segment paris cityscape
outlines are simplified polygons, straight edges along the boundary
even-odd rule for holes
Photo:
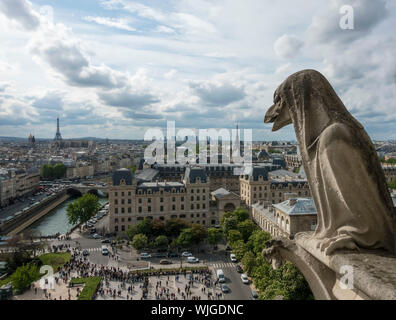
[[[0,0],[0,24],[6,32],[0,36],[7,48],[0,52],[0,259],[0,300],[61,300],[156,301],[149,314],[186,316],[191,309],[161,306],[161,301],[217,301],[216,309],[196,307],[197,315],[242,314],[243,302],[258,300],[396,300],[396,142],[394,100],[396,92],[394,63],[395,35],[382,32],[395,25],[396,5],[388,0],[318,1],[296,1],[313,16],[306,22],[297,3],[279,15],[284,0],[269,9],[269,1],[238,2],[172,1],[147,3],[127,0],[90,0],[83,4],[38,0]],[[255,11],[267,16],[272,11],[287,26],[271,32]],[[236,22],[240,30],[231,26],[237,11],[240,15]],[[336,50],[346,50],[341,58]],[[257,32],[248,33],[257,24]],[[378,51],[371,49],[375,40]]]

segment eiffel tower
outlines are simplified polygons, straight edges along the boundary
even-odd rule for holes
[[[57,131],[55,136],[54,141],[61,141],[62,139],[61,132],[60,134],[59,122],[59,118],[57,118]]]

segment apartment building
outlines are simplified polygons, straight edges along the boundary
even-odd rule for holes
[[[125,232],[129,226],[132,226],[145,218],[154,219],[158,219],[164,221],[175,218],[180,218],[192,223],[198,223],[209,227],[217,224],[219,220],[218,212],[213,213],[209,211],[209,205],[210,197],[209,188],[210,182],[204,170],[198,167],[188,167],[185,171],[184,176],[182,181],[163,181],[147,182],[136,179],[136,178],[129,169],[120,169],[114,172],[111,185],[109,187],[109,207],[110,217],[109,228],[110,232],[121,233]]]

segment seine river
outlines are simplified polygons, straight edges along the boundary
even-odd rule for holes
[[[57,233],[64,234],[71,229],[74,225],[69,224],[67,218],[66,212],[67,204],[76,199],[69,199],[49,212],[49,213],[29,226],[27,229],[33,231],[35,235],[47,236],[57,234]],[[99,198],[99,202],[102,204],[108,200],[105,198]]]

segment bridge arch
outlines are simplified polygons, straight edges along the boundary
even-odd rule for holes
[[[68,194],[75,197],[80,197],[82,196],[82,192],[79,190],[75,188],[68,188],[67,190],[67,194]]]

